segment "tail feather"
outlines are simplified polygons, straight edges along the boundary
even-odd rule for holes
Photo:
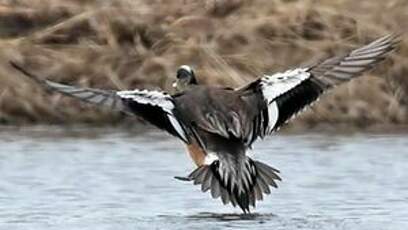
[[[230,198],[228,193],[226,189],[224,187],[220,187],[221,189],[221,199],[224,205],[226,205],[230,202]]]
[[[206,169],[203,173],[204,175],[202,177],[202,181],[200,182],[201,181],[196,181],[196,183],[200,183],[202,184],[201,189],[204,192],[208,191],[211,187],[211,183],[212,179],[211,171],[208,169]]]
[[[215,199],[219,197],[220,197],[221,193],[220,183],[213,177],[212,179],[211,186],[211,196]]]
[[[262,201],[263,199],[263,195],[262,190],[258,184],[257,182],[256,185],[254,187],[254,196],[255,194],[254,198],[259,201]],[[255,208],[255,205],[254,206]]]
[[[273,168],[261,162],[257,162],[257,167],[259,174],[263,177],[265,182],[271,186],[276,188],[278,187],[275,181],[276,180],[281,180],[277,173],[279,173],[279,170]],[[269,173],[272,172],[274,173]]]
[[[204,178],[206,177],[208,170],[209,169],[203,168],[199,168],[193,172],[189,177],[194,177],[195,179],[194,181],[194,185],[201,184],[202,184],[204,180],[205,182]]]
[[[247,157],[242,172],[230,172],[221,168],[222,166],[218,160],[213,162],[211,165],[204,165],[199,167],[191,173],[186,179],[193,182],[196,185],[201,184],[201,189],[204,193],[210,190],[211,197],[216,198],[220,198],[224,205],[230,204],[235,207],[239,206],[243,211],[245,213],[250,211],[249,206],[256,207],[256,201],[262,201],[264,194],[271,194],[270,186],[277,188],[276,180],[282,180],[278,175],[279,171],[265,164],[258,161],[255,161]],[[240,175],[241,177],[237,179]]]
[[[257,185],[259,185],[263,193],[268,194],[272,193],[271,192],[268,185],[265,181],[262,174],[259,174],[257,178]]]

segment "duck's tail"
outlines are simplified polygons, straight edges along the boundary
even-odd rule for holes
[[[278,175],[279,171],[261,162],[253,160],[247,156],[243,164],[238,167],[231,167],[218,160],[215,161],[209,165],[204,165],[197,168],[186,178],[176,177],[178,179],[190,181],[193,181],[195,185],[200,184],[203,192],[210,190],[212,198],[216,198],[220,197],[224,205],[231,203],[234,207],[238,205],[242,209],[244,213],[250,212],[249,206],[256,207],[256,201],[263,200],[263,194],[270,194],[271,191],[269,187],[270,186],[277,188],[276,180],[282,180]]]

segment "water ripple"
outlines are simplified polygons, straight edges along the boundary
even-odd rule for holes
[[[407,134],[378,135],[366,134],[342,135],[309,134],[305,135],[277,135],[255,145],[255,157],[281,170],[283,179],[279,189],[275,190],[249,215],[242,215],[238,209],[222,205],[220,201],[210,199],[208,194],[201,193],[198,187],[174,180],[172,176],[188,174],[194,167],[181,144],[167,135],[154,131],[106,129],[54,129],[38,128],[0,132],[0,229],[192,229],[376,229],[403,229],[408,223],[408,187],[406,183],[408,176]]]

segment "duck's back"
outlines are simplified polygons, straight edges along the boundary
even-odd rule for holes
[[[253,121],[263,106],[262,101],[256,94],[248,94],[244,95],[240,92],[230,89],[201,86],[194,86],[175,98],[177,112],[181,119],[186,123],[197,127],[207,132],[220,135],[223,137],[232,139],[245,140],[250,136],[253,130]]]

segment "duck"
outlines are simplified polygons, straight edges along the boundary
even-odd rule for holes
[[[300,67],[268,75],[264,75],[238,88],[229,88],[199,84],[192,66],[183,65],[178,68],[173,86],[177,92],[173,94],[162,91],[157,91],[137,89],[122,91],[78,87],[59,83],[43,78],[27,70],[16,61],[10,61],[11,66],[22,74],[30,78],[45,88],[93,104],[142,118],[151,124],[177,138],[184,144],[196,168],[188,175],[174,178],[200,186],[203,192],[209,192],[214,199],[220,198],[224,205],[230,204],[234,207],[238,206],[244,213],[250,213],[265,196],[271,193],[271,188],[277,188],[281,180],[279,170],[248,155],[254,143],[276,132],[292,118],[318,100],[323,94],[339,85],[354,79],[380,62],[395,48],[400,40],[398,35],[390,34],[377,39],[370,43],[341,55],[334,56],[306,67]]]

